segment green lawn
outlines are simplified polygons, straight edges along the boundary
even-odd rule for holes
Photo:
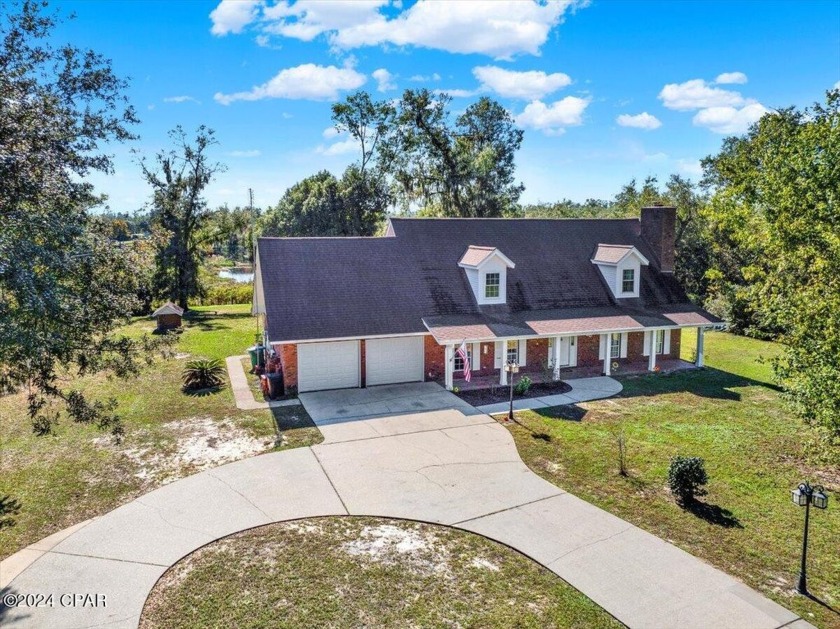
[[[0,460],[0,498],[17,507],[0,514],[0,558],[63,528],[105,512],[168,481],[232,460],[273,450],[319,443],[322,437],[302,406],[252,411],[237,410],[229,387],[208,395],[186,395],[180,390],[180,372],[190,356],[218,358],[241,353],[254,341],[255,324],[247,305],[198,308],[207,316],[187,321],[175,350],[179,357],[158,361],[135,378],[126,380],[110,379],[102,375],[77,379],[68,376],[62,386],[80,388],[96,399],[117,398],[126,430],[124,442],[117,446],[110,437],[91,426],[75,424],[63,417],[53,436],[36,437],[25,413],[26,400],[23,394],[0,398],[0,442],[4,451]],[[124,330],[136,336],[155,327],[153,321],[141,317]],[[239,443],[231,457],[224,458],[215,447],[216,442]]]
[[[470,533],[433,525],[376,518],[332,517],[274,524],[239,533],[204,547],[173,566],[156,585],[147,602],[140,624],[142,629],[165,627],[199,628],[316,627],[534,627],[565,627],[606,629],[621,626],[616,620],[544,567],[505,546]]]
[[[723,333],[709,333],[706,338],[706,369],[669,375],[654,375],[622,379],[625,389],[619,397],[586,404],[517,413],[521,425],[510,425],[521,456],[535,472],[561,487],[699,556],[823,627],[840,626],[840,598],[840,470],[809,465],[801,444],[808,429],[785,409],[776,390],[770,384],[770,367],[764,360],[780,350],[776,345]],[[812,512],[809,563],[809,587],[822,604],[793,593],[797,573],[804,513],[790,502],[790,491],[803,479],[824,484],[831,494],[829,510]],[[700,507],[688,512],[675,504],[666,486],[669,457],[679,455],[704,457],[710,480],[707,494]],[[617,433],[624,430],[630,474],[625,478],[618,474]],[[687,337],[682,344],[687,357],[695,343]]]

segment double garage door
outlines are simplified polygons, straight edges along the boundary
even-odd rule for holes
[[[357,387],[361,386],[361,354],[359,341],[341,341],[334,342],[298,344],[297,348],[298,368],[298,388],[299,392]],[[365,380],[367,386],[395,383],[422,381],[424,377],[424,349],[422,336],[369,339],[365,341]]]

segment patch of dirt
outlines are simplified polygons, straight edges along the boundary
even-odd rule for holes
[[[97,446],[115,448],[135,464],[136,470],[134,476],[147,483],[166,484],[186,475],[252,456],[271,449],[274,445],[274,438],[254,438],[228,418],[220,422],[208,418],[198,417],[166,423],[163,427],[169,435],[165,435],[165,442],[127,448],[114,445],[110,437],[100,437],[93,440]]]
[[[448,549],[439,543],[437,536],[430,530],[423,530],[418,527],[407,528],[389,524],[382,524],[377,526],[365,526],[357,539],[344,543],[341,548],[350,555],[359,556],[378,563],[388,564],[409,563],[412,569],[421,574],[432,574],[447,575],[451,574]]]
[[[493,388],[462,391],[455,393],[459,398],[474,406],[510,401],[510,387],[500,385]],[[566,393],[571,391],[572,387],[563,381],[545,383],[534,383],[525,395],[520,395],[514,392],[514,400],[541,397]]]

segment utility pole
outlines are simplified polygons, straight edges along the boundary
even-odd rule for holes
[[[249,219],[250,223],[249,254],[249,260],[253,269],[255,263],[254,256],[254,212],[253,205],[254,197],[253,188],[248,188],[249,204]]]

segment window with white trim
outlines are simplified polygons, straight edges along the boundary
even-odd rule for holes
[[[610,357],[613,359],[620,358],[621,352],[621,333],[614,333],[610,335]]]
[[[456,352],[454,358],[454,371],[459,372],[464,372],[464,359]],[[472,361],[472,349],[470,345],[468,345],[467,354],[469,361]],[[472,362],[469,363],[472,364]]]
[[[622,293],[631,293],[635,292],[635,269],[624,269],[622,272]]]
[[[656,332],[655,353],[658,354],[664,354],[665,330],[657,330]]]
[[[500,297],[500,273],[487,273],[485,276],[485,298],[490,299]]]
[[[513,362],[518,364],[519,360],[518,341],[514,340],[509,340],[506,344],[506,359],[508,363]]]

